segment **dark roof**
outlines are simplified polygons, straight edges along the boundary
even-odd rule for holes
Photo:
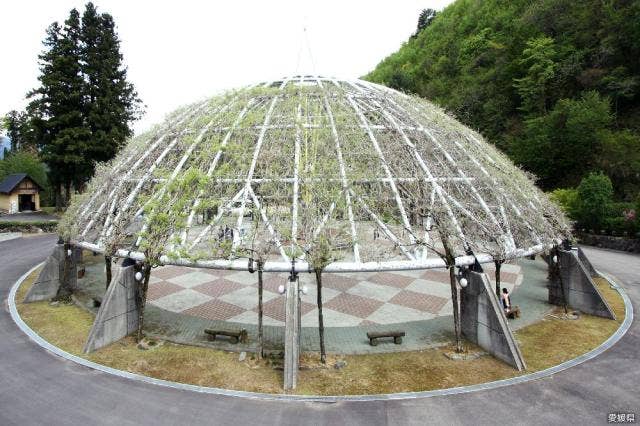
[[[16,174],[12,174],[7,176],[0,184],[0,193],[8,194],[12,192],[25,178],[29,178],[39,189],[43,188],[32,178],[28,174],[24,173],[18,173]]]

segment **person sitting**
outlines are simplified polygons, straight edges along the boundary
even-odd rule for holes
[[[511,306],[510,294],[507,289],[508,288],[503,288],[501,298],[504,311],[507,318],[514,319],[520,317],[520,310],[518,306]]]

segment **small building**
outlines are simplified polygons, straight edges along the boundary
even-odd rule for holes
[[[39,193],[43,188],[38,184],[26,173],[18,173],[7,176],[0,184],[0,210],[5,211],[11,214],[26,211],[36,211],[40,210],[40,202]]]

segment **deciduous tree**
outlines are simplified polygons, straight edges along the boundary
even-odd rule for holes
[[[526,69],[523,77],[514,79],[514,85],[521,99],[521,104],[520,109],[526,114],[546,112],[549,98],[550,83],[554,76],[556,66],[555,61],[556,52],[553,39],[549,37],[544,36],[531,39],[527,42],[526,47],[522,53],[522,57],[519,62]]]

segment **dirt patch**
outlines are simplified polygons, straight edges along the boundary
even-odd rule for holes
[[[21,304],[25,294],[37,275],[38,270],[29,276],[18,291],[16,298],[19,313],[27,324],[46,340],[68,352],[107,366],[156,378],[196,385],[257,392],[282,393],[282,361],[277,358],[258,359],[250,352],[242,362],[237,353],[175,344],[167,342],[155,345],[153,350],[140,350],[132,338],[126,338],[89,355],[82,354],[82,349],[93,321],[93,316],[88,312],[72,304],[60,304],[53,306],[46,302]],[[470,356],[452,360],[445,355],[452,352],[453,346],[410,352],[366,355],[329,355],[326,366],[321,363],[317,353],[303,353],[296,394],[338,395],[371,394],[430,390],[469,385],[513,377],[520,374],[511,367],[490,356],[472,356],[482,350],[466,341],[465,346]],[[561,309],[555,310],[542,321],[524,328],[515,333],[530,372],[541,370],[576,357],[598,346],[614,333],[624,319],[624,302],[617,292],[604,279],[597,279],[596,284],[616,314],[618,320],[614,321],[583,314],[576,320],[560,320]]]

